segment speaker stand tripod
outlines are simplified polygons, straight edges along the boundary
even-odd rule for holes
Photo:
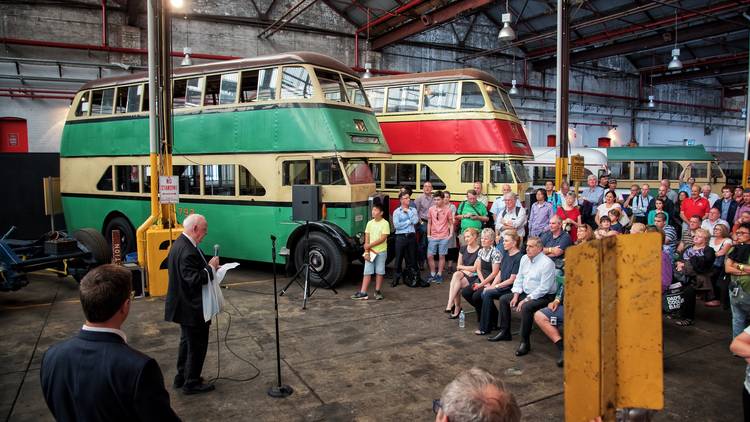
[[[279,296],[283,296],[291,285],[296,282],[303,290],[303,304],[302,309],[306,310],[307,299],[313,295],[318,288],[316,286],[311,292],[309,287],[310,273],[311,273],[317,276],[321,285],[326,287],[331,290],[335,294],[339,294],[330,283],[310,262],[309,221],[305,221],[305,258],[303,263],[292,278],[279,294]],[[304,283],[301,282],[303,272],[304,274]]]

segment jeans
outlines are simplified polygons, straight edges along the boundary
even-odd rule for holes
[[[730,304],[732,313],[732,336],[733,338],[739,335],[748,326],[748,322],[750,319],[750,293],[745,292],[743,288],[732,282],[729,287]],[[737,291],[736,295],[733,294],[735,287]]]
[[[498,318],[498,310],[494,303],[494,300],[499,298],[505,294],[510,292],[511,287],[501,288],[502,289],[492,288],[483,290],[481,296],[482,300],[481,304],[480,323],[480,331],[489,332],[497,328]]]

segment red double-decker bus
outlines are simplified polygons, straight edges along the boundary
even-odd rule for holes
[[[507,184],[522,197],[529,185],[528,175],[522,161],[533,159],[533,153],[508,95],[501,87],[499,82],[488,73],[474,69],[460,69],[423,73],[398,75],[363,79],[363,84],[392,154],[391,159],[376,159],[370,161],[377,188],[393,198],[401,186],[407,186],[417,193],[425,181],[431,181],[434,189],[451,191],[453,201],[462,201],[474,182],[481,182],[483,191],[491,200],[502,193],[502,186]]]

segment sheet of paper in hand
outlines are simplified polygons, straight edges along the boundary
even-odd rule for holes
[[[221,284],[227,272],[228,271],[237,267],[241,264],[234,262],[221,265],[214,273],[214,279],[209,281],[207,284],[202,286],[202,291],[203,311],[204,321],[208,322],[221,311],[224,303],[223,293],[221,291]]]

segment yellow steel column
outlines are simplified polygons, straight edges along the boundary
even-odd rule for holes
[[[565,369],[564,373],[566,421],[589,421],[600,415],[607,421],[614,421],[616,409],[632,408],[663,409],[663,365],[661,303],[661,236],[655,232],[635,235],[619,236],[586,243],[566,250],[566,287],[564,304],[566,325],[565,336]]]

